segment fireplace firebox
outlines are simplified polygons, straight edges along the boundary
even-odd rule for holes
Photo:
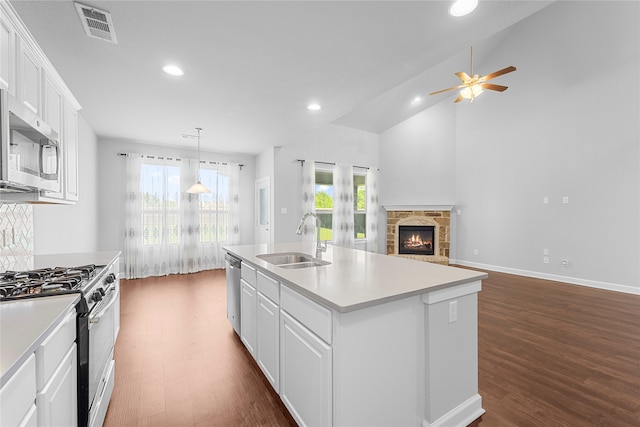
[[[404,226],[400,225],[398,229],[398,254],[429,255],[434,255],[435,252],[434,241],[435,226],[411,225]]]

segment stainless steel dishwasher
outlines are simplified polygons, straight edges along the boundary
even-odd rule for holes
[[[226,269],[227,301],[227,317],[236,333],[240,336],[240,326],[241,322],[240,311],[240,290],[241,286],[240,282],[241,278],[241,259],[227,253],[225,257]]]

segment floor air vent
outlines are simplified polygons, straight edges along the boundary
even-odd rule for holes
[[[110,13],[85,5],[76,2],[75,5],[86,33],[90,37],[97,38],[117,45],[117,41],[113,26],[113,22]]]

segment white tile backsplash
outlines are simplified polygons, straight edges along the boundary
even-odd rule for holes
[[[9,270],[25,270],[33,268],[33,206],[26,204],[0,203],[0,273]]]

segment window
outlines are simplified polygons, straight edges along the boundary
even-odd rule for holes
[[[315,204],[316,212],[321,223],[321,239],[332,241],[332,222],[334,190],[333,181],[333,173],[331,169],[324,169],[320,166],[316,164],[315,189]],[[354,235],[355,239],[366,239],[366,171],[360,172],[354,172],[353,178],[354,186],[353,192],[354,196]]]
[[[140,192],[142,211],[142,237],[144,245],[156,245],[165,244],[174,245],[180,243],[180,167],[153,163],[141,163]]]
[[[354,173],[353,179],[354,185],[354,225],[355,239],[366,239],[366,174]]]
[[[229,176],[223,170],[208,168],[204,164],[200,171],[200,180],[212,193],[200,194],[200,240],[202,243],[211,242],[226,242],[229,240],[228,235],[229,226],[228,222],[229,216]],[[224,165],[221,165],[225,170]]]
[[[317,166],[315,181],[315,203],[316,213],[320,219],[321,227],[320,234],[321,240],[332,241],[332,224],[333,202],[334,189],[333,184],[333,174],[331,170],[323,170]]]

